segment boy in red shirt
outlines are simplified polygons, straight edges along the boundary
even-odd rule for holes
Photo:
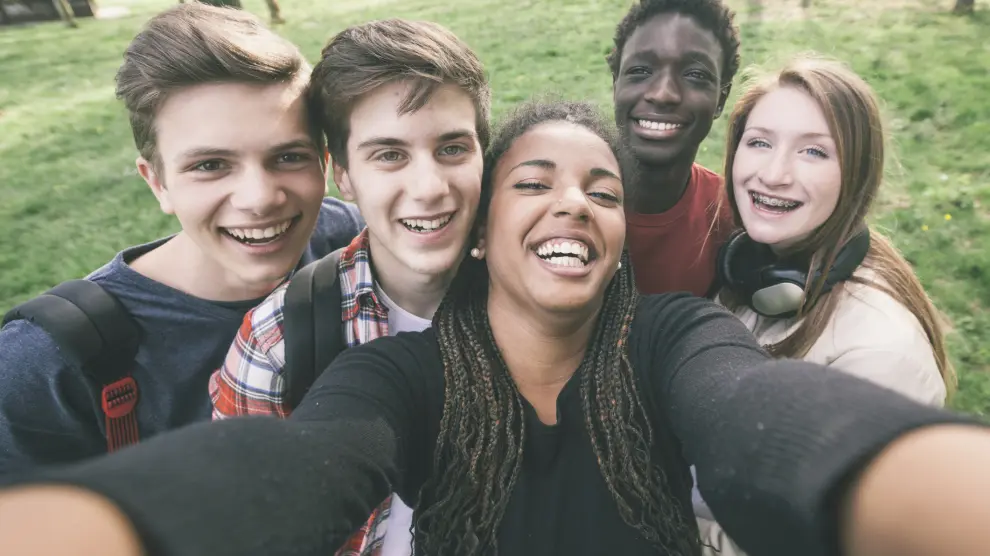
[[[739,64],[739,39],[732,12],[720,0],[642,0],[631,8],[616,29],[615,48],[608,60],[612,72],[615,119],[621,131],[627,157],[627,243],[641,293],[688,291],[703,297],[713,290],[717,251],[734,226],[727,206],[719,209],[722,181],[720,176],[694,162],[699,147],[723,109]]]

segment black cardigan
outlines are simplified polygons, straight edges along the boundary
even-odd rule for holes
[[[84,486],[112,498],[133,521],[149,553],[157,555],[331,555],[392,490],[414,505],[419,489],[431,469],[443,402],[443,368],[434,332],[400,334],[345,351],[322,376],[290,419],[244,418],[187,427],[104,458],[46,474],[45,479]],[[971,422],[965,417],[920,405],[865,381],[810,363],[770,359],[733,315],[708,301],[675,293],[643,298],[629,338],[629,354],[655,428],[653,455],[671,482],[677,504],[690,512],[689,463],[697,466],[700,490],[722,526],[750,556],[832,554],[835,550],[838,501],[844,485],[869,457],[906,430],[936,423]],[[526,409],[530,425],[522,473],[498,533],[501,554],[653,554],[634,529],[622,522],[598,471],[583,425],[576,379],[558,397],[558,425],[540,425],[531,407]]]

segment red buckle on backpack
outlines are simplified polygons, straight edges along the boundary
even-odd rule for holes
[[[139,441],[137,421],[134,411],[138,400],[138,388],[135,380],[131,377],[126,377],[104,387],[101,395],[102,407],[106,420],[108,451],[112,452],[122,447]]]
[[[131,377],[126,377],[104,387],[102,391],[102,408],[105,414],[109,418],[122,418],[135,409],[138,399],[138,389],[135,380]]]

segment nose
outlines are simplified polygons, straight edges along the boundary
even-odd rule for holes
[[[654,82],[647,91],[643,98],[649,103],[657,105],[676,105],[680,104],[682,99],[680,86],[675,76],[669,71],[662,71],[656,78]]]
[[[250,165],[244,169],[240,180],[236,182],[235,189],[230,198],[231,205],[238,210],[260,216],[268,215],[286,202],[287,196],[277,176],[262,165]]]
[[[771,156],[766,159],[757,174],[761,183],[769,188],[775,188],[786,187],[792,183],[791,158],[789,154],[783,149],[777,149]]]
[[[555,217],[570,217],[585,221],[593,220],[593,213],[586,195],[580,186],[576,185],[562,187],[558,199],[553,208],[553,213]]]
[[[450,189],[448,181],[442,169],[433,160],[422,162],[412,168],[413,174],[410,178],[407,193],[412,199],[425,206],[440,204],[444,197],[448,196]]]

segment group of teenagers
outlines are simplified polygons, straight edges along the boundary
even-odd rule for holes
[[[723,111],[740,62],[738,29],[722,0],[638,0],[619,23],[607,62],[613,77],[614,123],[590,103],[545,97],[515,107],[491,129],[489,85],[479,58],[463,41],[435,22],[388,19],[355,25],[333,36],[312,69],[297,48],[245,12],[191,3],[155,15],[129,45],[116,79],[139,153],[136,166],[165,212],[178,218],[180,233],[123,251],[87,278],[119,301],[143,332],[129,373],[140,395],[132,409],[140,441],[107,448],[112,420],[99,387],[32,318],[9,318],[0,335],[0,554],[119,555],[301,554],[351,556],[523,554],[968,555],[990,546],[990,435],[980,420],[942,409],[955,384],[938,314],[906,260],[866,221],[884,175],[884,132],[877,100],[865,81],[836,61],[806,57],[750,83],[730,108],[723,175],[695,163],[696,152]],[[288,313],[294,278],[330,260],[336,338],[321,338],[320,313],[299,326]],[[311,357],[302,389],[286,375],[295,334],[343,347],[328,366]],[[329,174],[344,200],[324,197]],[[329,296],[318,280],[309,295]]]

